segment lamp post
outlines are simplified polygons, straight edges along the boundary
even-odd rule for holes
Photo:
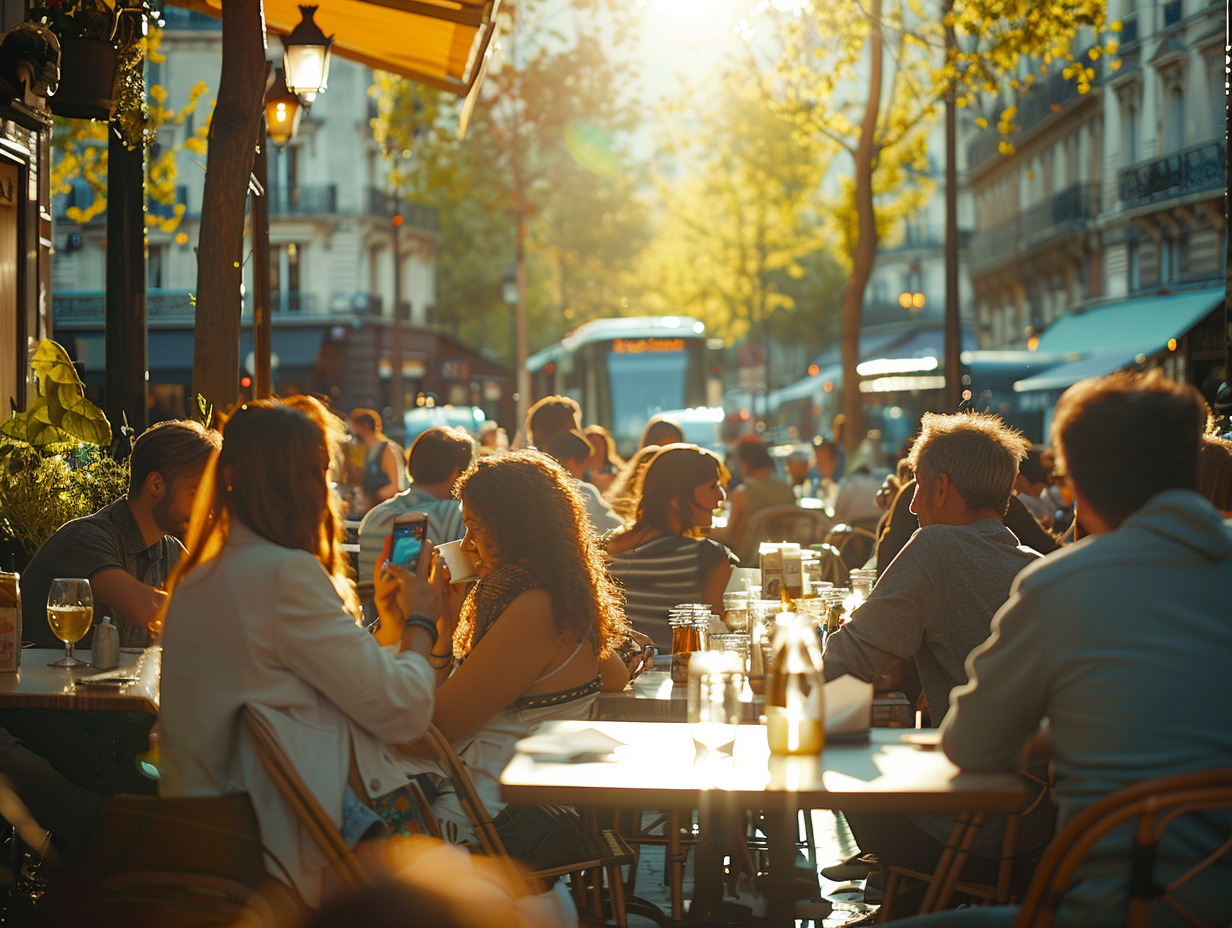
[[[510,310],[509,357],[512,364],[516,366],[517,344],[517,331],[516,310],[519,292],[517,280],[517,267],[511,266],[503,274],[501,280],[501,293],[503,301]]]
[[[272,391],[271,352],[271,313],[269,219],[268,148],[270,142],[281,147],[295,136],[302,113],[299,99],[287,89],[283,69],[274,69],[267,79],[264,116],[253,167],[253,176],[262,193],[253,198],[252,212],[253,232],[253,379],[253,397],[258,398],[268,397]]]
[[[268,142],[272,142],[281,147],[294,137],[304,110],[326,87],[332,39],[326,37],[312,19],[317,7],[300,6],[303,19],[288,36],[283,37],[284,53],[284,68],[271,70],[268,62],[263,116],[253,168],[253,177],[260,192],[253,200],[253,272],[254,286],[253,319],[253,396],[259,398],[268,397],[272,391],[271,358],[271,312],[269,226]]]
[[[403,352],[401,300],[402,294],[402,260],[400,242],[400,231],[404,221],[404,217],[399,210],[391,219],[392,231],[393,284],[392,329],[391,405],[395,419],[399,427],[403,427],[406,406],[405,387],[403,372]]]

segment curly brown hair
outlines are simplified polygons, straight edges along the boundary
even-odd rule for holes
[[[603,554],[582,500],[564,469],[542,452],[524,450],[480,459],[461,477],[455,492],[485,531],[503,563],[514,564],[526,571],[550,597],[556,625],[561,633],[571,632],[579,638],[591,637],[601,657],[627,638],[628,629],[619,592],[607,571]],[[475,630],[474,591],[465,601],[454,641],[459,654],[469,650]]]

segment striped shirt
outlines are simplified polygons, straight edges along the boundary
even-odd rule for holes
[[[680,603],[700,602],[705,584],[715,569],[725,562],[736,565],[736,558],[726,547],[710,539],[694,539],[665,534],[626,551],[609,555],[609,573],[626,595],[626,616],[634,629],[651,637],[662,654],[671,652],[671,633],[667,621],[668,610]]]

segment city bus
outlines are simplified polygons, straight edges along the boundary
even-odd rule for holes
[[[582,407],[583,424],[599,424],[611,432],[622,455],[634,451],[647,420],[660,412],[707,405],[707,371],[705,325],[690,317],[664,316],[601,319],[585,323],[559,341],[528,358],[532,401],[555,393],[570,396]]]

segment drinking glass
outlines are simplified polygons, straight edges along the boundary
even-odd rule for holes
[[[689,664],[689,685],[687,705],[687,717],[698,758],[709,754],[731,755],[742,710],[740,697],[744,684],[744,663],[738,653],[712,651],[695,653]]]
[[[166,556],[162,555],[147,568],[144,581],[146,585],[160,591],[165,591],[168,577],[168,572],[166,566]],[[157,644],[160,639],[164,623],[162,609],[150,623],[148,630],[148,645]]]
[[[83,637],[91,626],[93,614],[92,591],[88,580],[76,578],[59,578],[52,581],[47,604],[48,621],[53,634],[65,644],[66,656],[62,659],[50,662],[48,666],[67,667],[89,666],[86,662],[73,657],[73,645]]]

